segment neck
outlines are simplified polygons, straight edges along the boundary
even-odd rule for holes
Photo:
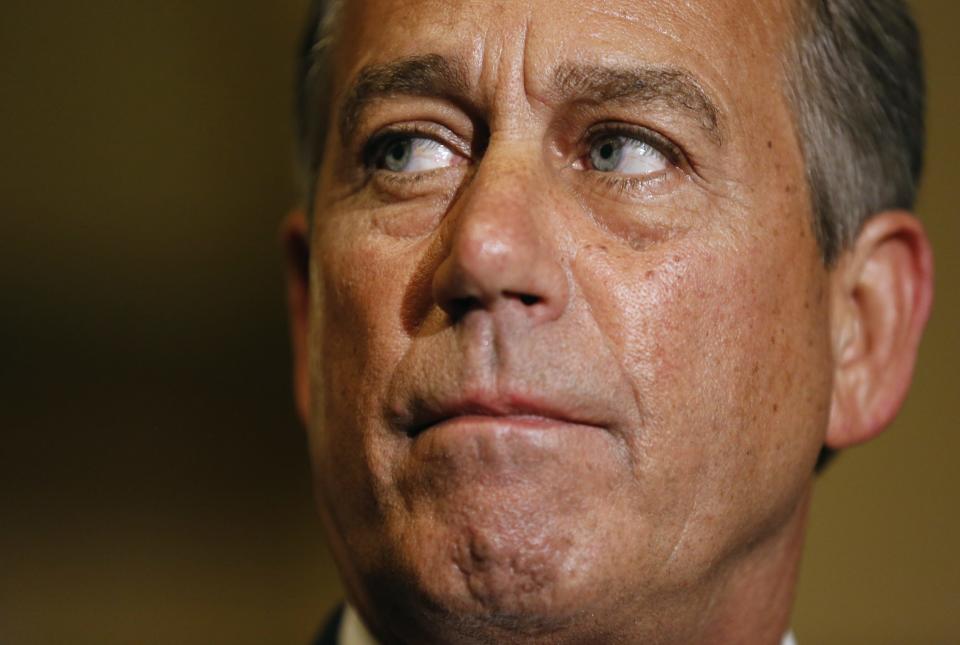
[[[768,539],[756,545],[731,567],[724,581],[717,586],[709,603],[708,618],[703,622],[697,642],[722,644],[729,643],[762,643],[779,644],[789,627],[812,492],[810,485],[788,521]]]

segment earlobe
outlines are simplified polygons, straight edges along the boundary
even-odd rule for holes
[[[297,410],[302,422],[307,422],[310,405],[309,372],[308,366],[309,300],[309,229],[305,214],[302,209],[296,209],[285,217],[281,226],[280,235],[285,257],[286,269],[286,286],[291,342],[294,393]]]
[[[834,270],[831,331],[833,338],[835,369],[832,405],[826,443],[830,448],[839,449],[867,441],[879,434],[892,420],[902,405],[910,385],[918,347],[931,308],[933,291],[933,263],[931,246],[922,226],[912,214],[901,211],[876,214],[865,223],[852,248],[846,252]]]

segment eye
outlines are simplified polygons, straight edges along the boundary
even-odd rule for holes
[[[396,173],[413,173],[422,172],[449,167],[456,164],[459,156],[448,147],[431,138],[408,135],[391,136],[377,146],[371,160],[374,168]]]
[[[616,173],[626,175],[649,175],[658,173],[667,169],[671,163],[667,157],[647,142],[633,137],[620,135],[607,135],[596,139],[592,142],[589,151],[589,164],[591,169],[606,173]]]

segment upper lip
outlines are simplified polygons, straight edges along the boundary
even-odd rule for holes
[[[577,414],[550,400],[516,393],[504,393],[495,395],[480,394],[462,395],[438,399],[423,397],[416,397],[407,408],[409,412],[400,416],[399,422],[408,435],[415,436],[427,429],[450,419],[463,416],[512,417],[516,416],[538,417],[571,424],[601,426],[596,420],[589,419]]]

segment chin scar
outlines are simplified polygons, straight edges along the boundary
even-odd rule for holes
[[[503,617],[521,614],[530,609],[550,602],[549,598],[555,577],[551,572],[549,552],[538,545],[516,546],[505,550],[475,531],[471,531],[454,547],[453,562],[472,598],[480,608]]]

